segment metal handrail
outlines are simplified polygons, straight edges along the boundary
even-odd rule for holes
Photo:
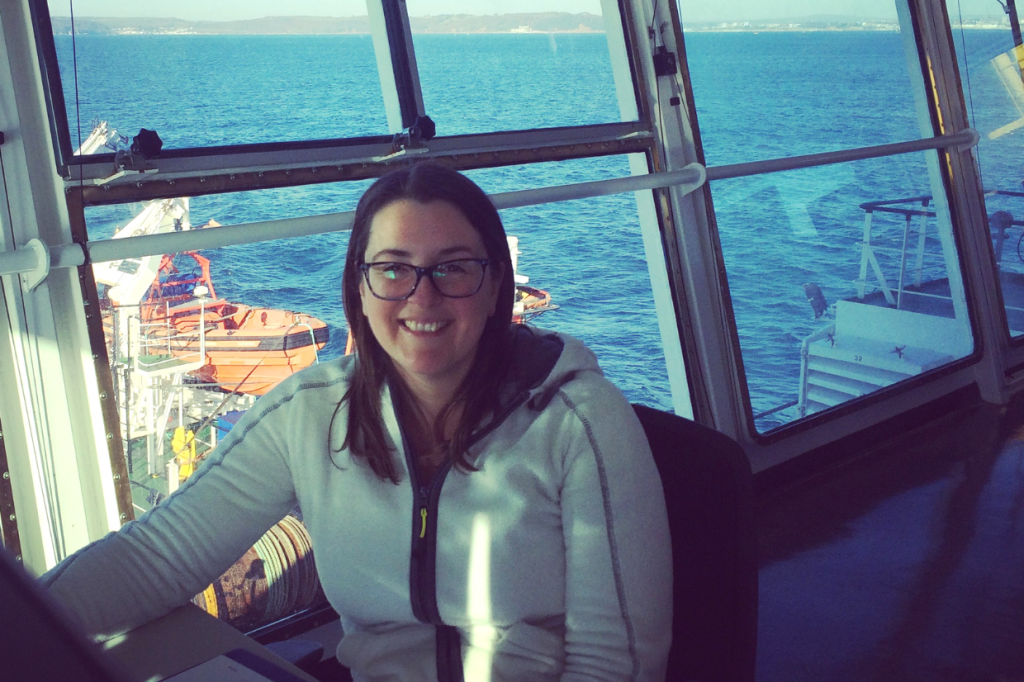
[[[957,133],[910,141],[852,149],[729,165],[707,167],[707,181],[726,179],[806,168],[895,155],[955,147],[960,151],[965,151],[976,146],[980,138],[979,132],[971,128],[967,128]]]
[[[87,242],[84,246],[75,244],[47,247],[33,239],[34,253],[25,248],[0,254],[0,275],[39,271],[60,267],[72,267],[84,264],[86,252],[93,263],[137,258],[191,250],[211,249],[270,240],[351,230],[355,211],[330,214],[266,221],[203,229]],[[501,209],[596,197],[626,192],[678,186],[688,193],[698,189],[706,180],[705,169],[700,163],[692,163],[679,170],[549,187],[500,193],[490,195],[493,205]],[[45,252],[48,262],[42,263],[39,251]]]

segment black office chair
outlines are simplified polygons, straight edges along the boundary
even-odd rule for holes
[[[673,642],[669,657],[667,679],[707,682],[753,682],[755,675],[758,600],[758,574],[756,540],[752,500],[752,475],[748,460],[738,444],[725,435],[678,416],[639,405],[634,405],[651,447],[663,483],[671,533],[674,574]]]

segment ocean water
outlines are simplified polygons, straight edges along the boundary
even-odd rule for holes
[[[56,36],[73,143],[99,118],[129,136],[143,127],[157,130],[168,148],[384,134],[387,125],[369,36],[78,36],[73,54],[70,36]],[[818,283],[830,303],[851,296],[859,262],[857,246],[864,218],[861,202],[931,194],[922,153],[713,183],[710,188],[753,412],[758,413],[796,398],[802,338],[819,327],[801,288],[806,281]],[[709,166],[921,138],[902,39],[896,32],[694,33],[685,37],[700,131]],[[503,211],[507,232],[520,237],[520,272],[551,293],[561,309],[541,316],[538,325],[575,334],[593,348],[607,374],[631,400],[670,410],[669,389],[633,197],[627,195]],[[604,35],[416,35],[415,43],[426,105],[441,135],[618,121],[619,115]],[[338,284],[348,235],[339,233],[208,251],[218,296],[249,304],[299,310],[327,320],[333,336],[323,358],[343,353],[346,330]],[[191,219],[196,226],[212,219],[228,224],[350,210],[368,183],[335,184],[192,198]],[[470,176],[490,192],[629,175],[624,156],[471,171]],[[960,38],[967,46],[964,71],[978,74],[971,101],[984,125],[997,128],[1007,108],[1006,94],[985,79],[987,60],[1008,48],[1009,36],[995,31],[968,31]],[[138,206],[90,207],[87,213],[91,238],[104,238],[130,219]],[[1014,164],[1008,159],[984,168],[996,184],[1020,183]],[[902,221],[878,219],[879,239],[902,236]],[[787,421],[782,414],[758,421],[764,431]],[[1006,159],[1004,149],[988,156]]]

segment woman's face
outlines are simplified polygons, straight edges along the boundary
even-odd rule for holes
[[[476,294],[463,298],[451,298],[442,296],[426,274],[420,281],[413,294],[404,300],[390,301],[379,299],[368,289],[365,278],[359,277],[362,310],[377,341],[391,359],[396,369],[413,392],[420,388],[431,391],[454,392],[469,371],[486,321],[495,311],[501,272],[498,264],[487,265],[481,288]],[[443,201],[425,203],[404,199],[386,205],[372,218],[364,263],[393,262],[425,267],[456,259],[488,259],[488,254],[477,231],[454,205]]]

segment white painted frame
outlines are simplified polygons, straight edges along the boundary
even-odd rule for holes
[[[31,292],[25,291],[19,276],[3,276],[0,306],[0,373],[4,378],[4,390],[0,392],[0,409],[24,564],[36,573],[46,569],[74,550],[120,526],[109,455],[98,396],[99,390],[85,324],[85,311],[76,269],[58,270]],[[61,180],[52,163],[30,163],[30,159],[54,159],[27,2],[9,2],[0,7],[0,128],[7,138],[2,148],[4,188],[0,213],[0,243],[5,250],[35,238],[47,243],[67,243],[71,239]]]

